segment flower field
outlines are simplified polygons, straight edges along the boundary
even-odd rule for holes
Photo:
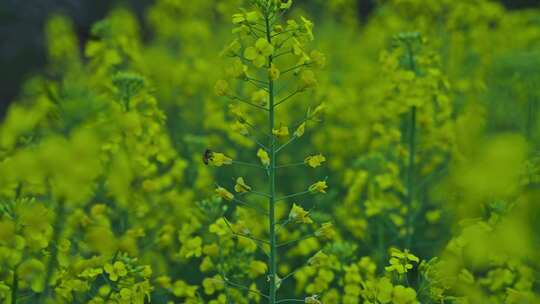
[[[47,67],[28,78],[0,124],[0,304],[67,303],[180,303],[195,304],[302,303],[317,304],[540,303],[540,9],[507,10],[500,2],[485,0],[379,0],[370,16],[358,19],[357,0],[155,0],[141,16],[121,5],[91,27],[91,37],[81,42],[71,19],[61,14],[52,14],[43,28],[47,47]]]

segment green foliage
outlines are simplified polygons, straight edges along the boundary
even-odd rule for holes
[[[539,229],[540,135],[539,93],[540,15],[539,10],[509,11],[493,1],[446,0],[442,1],[398,0],[379,1],[373,15],[362,24],[355,19],[356,1],[323,1],[159,0],[149,7],[145,16],[151,38],[142,41],[139,21],[128,9],[116,9],[92,27],[92,36],[81,51],[70,19],[55,14],[45,26],[49,65],[46,72],[30,78],[0,124],[0,303],[323,303],[327,304],[384,303],[536,303],[540,301]]]

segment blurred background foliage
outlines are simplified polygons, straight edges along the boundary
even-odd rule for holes
[[[212,198],[215,183],[232,188],[236,176],[249,176],[252,170],[227,167],[218,171],[205,166],[201,157],[206,148],[220,150],[235,159],[257,162],[256,145],[240,134],[227,105],[213,93],[216,81],[225,77],[231,66],[220,53],[232,38],[231,16],[245,2],[240,0],[160,1],[101,2],[57,1],[52,5],[15,1],[2,1],[2,16],[3,92],[12,103],[0,125],[0,299],[10,301],[18,288],[21,303],[35,303],[45,298],[55,303],[142,303],[150,297],[155,303],[224,303],[227,296],[234,303],[265,302],[255,294],[239,289],[225,289],[216,279],[223,270],[235,281],[265,291],[265,254],[254,243],[233,237],[219,215],[225,210],[234,229],[265,238],[266,221],[251,210]],[[301,162],[307,154],[322,153],[328,158],[316,176],[328,176],[328,194],[301,202],[316,222],[333,221],[336,232],[331,242],[310,238],[294,244],[280,257],[279,276],[294,273],[279,291],[287,298],[321,295],[323,303],[539,303],[539,276],[540,128],[539,117],[540,57],[540,12],[535,1],[442,0],[438,1],[402,0],[361,1],[343,0],[296,1],[286,18],[308,17],[315,22],[313,47],[326,54],[326,69],[317,72],[317,88],[284,105],[277,122],[287,126],[301,118],[307,106],[327,105],[322,124],[308,124],[306,134],[279,160],[285,163]],[[279,175],[279,194],[295,193],[314,180],[314,172],[301,169],[282,170]],[[311,225],[293,225],[282,228],[279,237],[286,243],[313,229]],[[247,180],[254,188],[263,187],[264,174]],[[278,206],[279,217],[286,218],[292,201]],[[240,84],[235,90],[250,96],[254,89]],[[305,266],[307,260],[323,253],[324,260]],[[262,121],[244,108],[256,123]]]
[[[106,1],[64,0],[22,1],[13,0],[5,0],[0,3],[0,39],[2,43],[0,47],[0,63],[3,68],[0,77],[2,85],[0,89],[0,118],[4,115],[7,105],[19,94],[21,83],[31,74],[42,69],[46,63],[46,50],[43,28],[48,17],[52,14],[58,13],[68,16],[73,20],[75,32],[82,44],[90,37],[90,29],[92,24],[106,15],[108,11],[118,6],[126,6],[131,8],[141,22],[142,31],[147,38],[152,35],[144,18],[144,10],[154,2],[153,0]],[[357,0],[356,11],[351,13],[359,20],[364,21],[369,17],[375,7],[375,0]],[[501,2],[510,9],[522,9],[537,6],[537,0],[502,0]]]

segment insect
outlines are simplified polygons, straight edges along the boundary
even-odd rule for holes
[[[208,165],[209,162],[212,158],[212,153],[213,153],[210,149],[206,149],[204,152],[204,153],[202,158],[205,165]]]

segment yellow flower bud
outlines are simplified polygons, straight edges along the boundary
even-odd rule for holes
[[[214,88],[215,94],[218,96],[224,96],[228,95],[229,91],[229,85],[227,81],[223,80],[218,80],[215,85]]]
[[[294,135],[295,137],[299,137],[303,136],[304,132],[305,134],[305,128],[306,124],[305,122],[301,124],[300,123],[300,127],[299,125],[298,128],[294,131]]]
[[[310,186],[308,189],[310,192],[315,193],[319,192],[320,193],[326,193],[327,186],[326,181],[318,181]]]
[[[271,80],[277,80],[279,78],[280,74],[280,70],[276,68],[274,64],[272,64],[270,68],[268,70],[269,76]]]
[[[270,159],[268,153],[264,150],[260,148],[257,153],[257,155],[261,161],[262,164],[266,166],[269,166],[270,164]]]
[[[222,187],[217,187],[215,191],[218,196],[228,201],[230,201],[234,199],[234,195],[224,188]]]
[[[308,224],[314,222],[310,219],[309,214],[309,212],[305,211],[302,207],[297,205],[293,202],[293,206],[290,211],[289,215],[289,219],[297,223],[303,223]]]
[[[238,177],[236,180],[236,184],[234,188],[236,192],[241,193],[247,192],[251,191],[252,188],[246,184],[243,178],[244,177]]]
[[[308,156],[304,161],[307,165],[313,168],[315,168],[321,166],[322,163],[326,161],[326,158],[321,154],[317,154],[319,155]]]
[[[282,126],[277,129],[273,129],[272,132],[273,135],[280,138],[286,137],[290,134],[289,133],[288,127],[284,126]]]

